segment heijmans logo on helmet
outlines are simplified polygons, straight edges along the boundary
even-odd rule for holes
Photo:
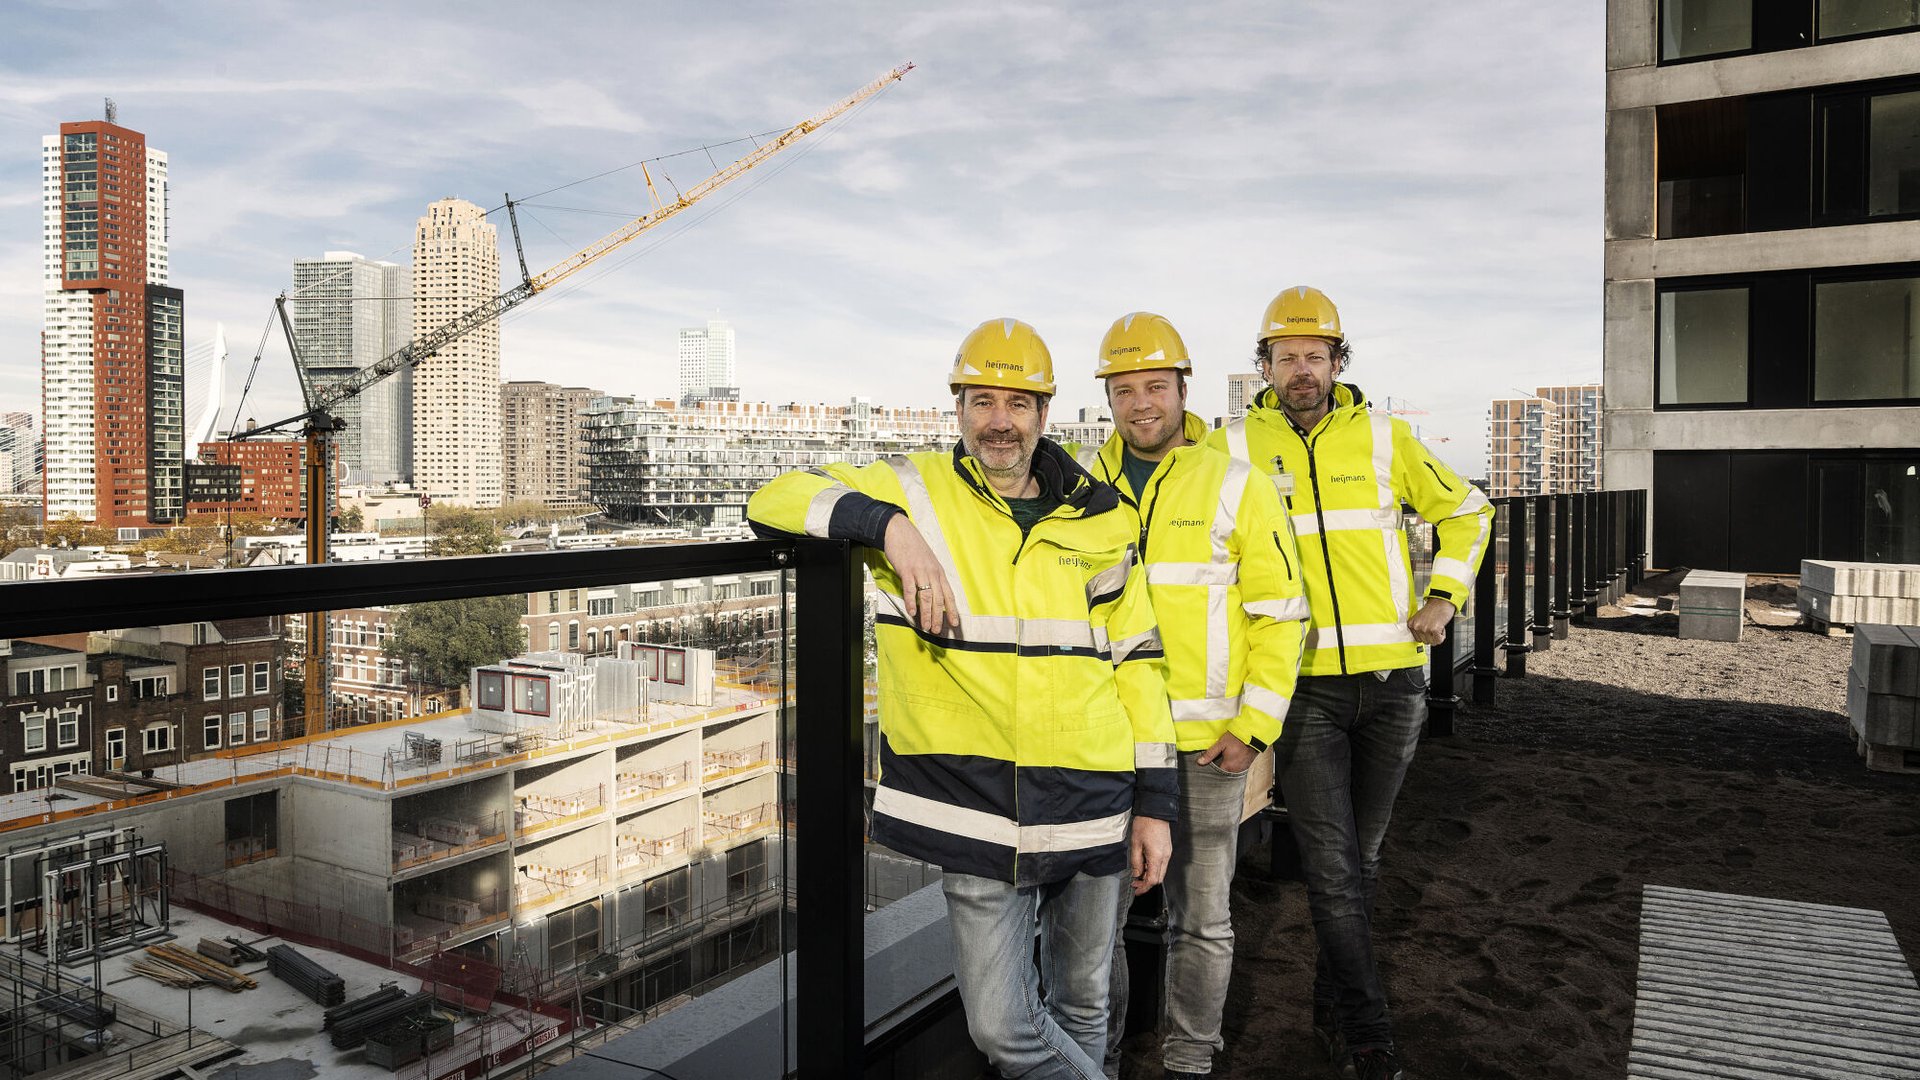
[[[1317,315],[1290,315],[1285,319],[1289,323],[1307,323],[1318,324],[1320,320]]]
[[[1117,356],[1121,355],[1142,352],[1141,346],[1116,346],[1108,350],[1109,355]]]
[[[996,369],[1017,372],[1023,370],[1023,365],[1017,363],[1013,363],[1001,361],[986,361],[984,366],[991,369]]]

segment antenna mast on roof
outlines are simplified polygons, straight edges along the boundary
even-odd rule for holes
[[[117,103],[110,97],[105,99],[105,122],[117,124]]]

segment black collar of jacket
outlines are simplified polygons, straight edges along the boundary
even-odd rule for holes
[[[1050,494],[1062,504],[1090,516],[1114,510],[1119,506],[1119,494],[1112,485],[1095,479],[1055,442],[1043,436],[1039,440],[1032,460],[1031,471],[1040,484],[1044,493]],[[955,471],[965,482],[979,490],[980,482],[961,465],[967,457],[963,442],[957,442],[951,454]]]

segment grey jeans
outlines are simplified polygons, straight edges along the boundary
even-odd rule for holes
[[[1228,899],[1237,856],[1236,844],[1247,773],[1228,773],[1216,764],[1200,765],[1198,751],[1179,753],[1180,807],[1172,838],[1173,850],[1164,888],[1168,911],[1163,1062],[1167,1069],[1204,1074],[1211,1072],[1213,1055],[1222,1048],[1221,1019],[1231,971],[1234,940]],[[1117,1080],[1128,1001],[1128,969],[1123,946],[1116,932],[1110,998],[1112,1003],[1104,1071],[1109,1080]],[[1123,924],[1133,898],[1129,889],[1120,899],[1119,913]]]

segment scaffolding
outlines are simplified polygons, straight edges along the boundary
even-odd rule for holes
[[[142,842],[135,828],[117,827],[18,844],[4,856],[4,910],[0,912],[5,940],[39,953],[54,966],[83,963],[146,945],[169,936],[169,903],[166,846]]]

